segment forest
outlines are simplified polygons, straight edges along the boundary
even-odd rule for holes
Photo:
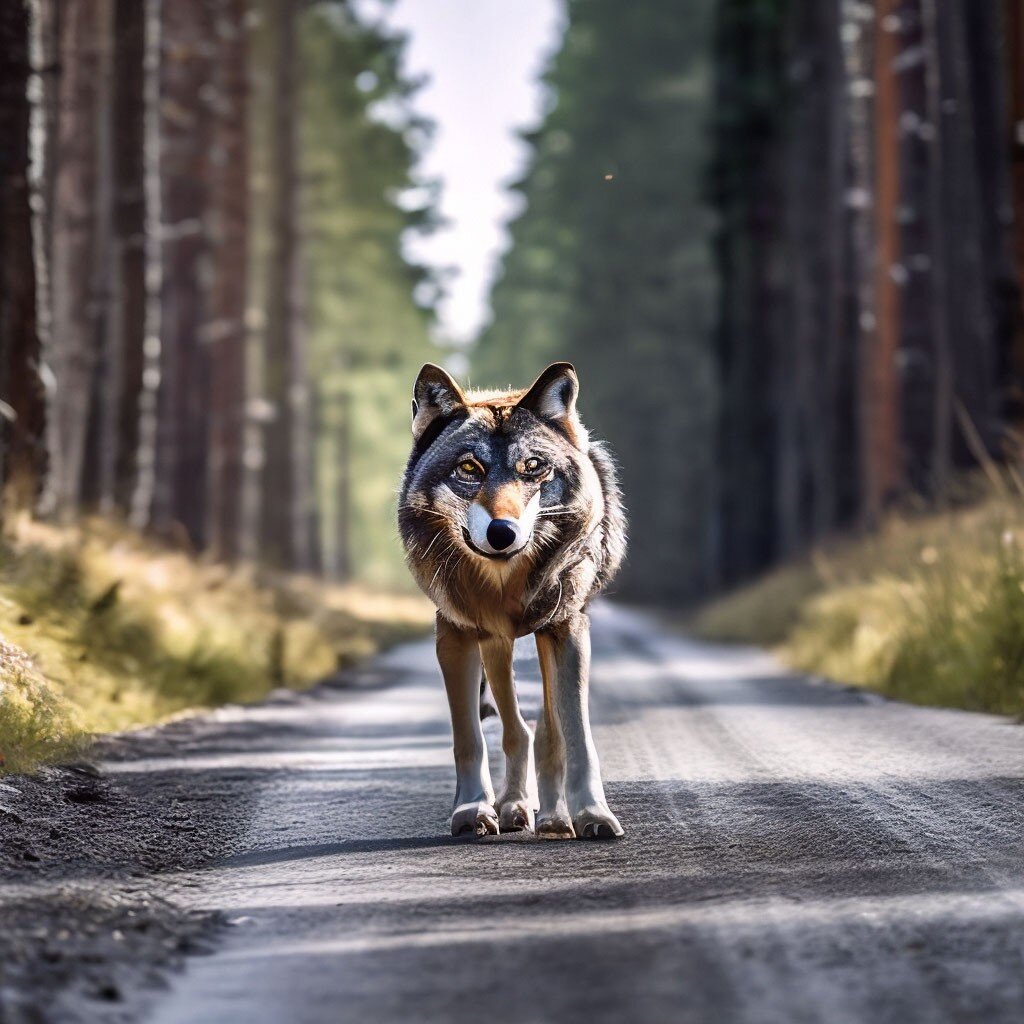
[[[564,37],[545,70],[546,114],[523,134],[531,155],[514,187],[522,201],[492,294],[493,317],[469,354],[473,383],[525,385],[547,361],[571,359],[580,371],[585,419],[619,456],[634,541],[620,593],[644,601],[691,605],[847,531],[869,531],[900,503],[956,501],[965,470],[997,464],[1015,475],[1023,366],[1021,282],[1024,264],[1024,22],[1020,3],[919,0],[696,0],[692,3],[569,0]],[[407,446],[407,389],[420,363],[451,357],[431,340],[441,274],[410,262],[403,239],[436,225],[435,189],[416,172],[432,127],[416,114],[401,40],[352,3],[273,0],[34,0],[2,5],[0,324],[3,512],[61,522],[99,513],[201,555],[389,586],[404,579],[390,511]]]
[[[400,566],[390,526],[378,513],[390,500],[407,444],[406,390],[418,366],[431,355],[432,274],[402,256],[402,235],[429,228],[433,217],[430,189],[410,203],[416,157],[431,131],[408,104],[415,87],[401,72],[402,42],[344,3],[294,4],[284,0],[37,0],[3,4],[0,195],[6,228],[0,237],[0,370],[3,506],[7,520],[26,511],[61,523],[100,513],[194,553],[229,562],[253,561],[288,570],[393,584]]]
[[[525,200],[493,297],[494,321],[480,340],[478,374],[518,379],[549,358],[570,358],[580,369],[587,424],[612,441],[620,456],[634,540],[622,592],[648,601],[690,602],[744,580],[841,532],[871,530],[893,506],[917,499],[940,505],[957,497],[961,472],[994,459],[1012,468],[1019,463],[1022,273],[1024,269],[1024,41],[1021,3],[920,0],[704,0],[684,5],[652,0],[637,8],[604,0],[570,2],[567,36],[546,77],[556,102],[530,141],[533,159],[517,188]]]

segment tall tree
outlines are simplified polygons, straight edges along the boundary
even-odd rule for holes
[[[97,291],[103,284],[97,211],[98,106],[105,5],[84,0],[72,0],[61,8],[59,52],[61,71],[58,88],[59,117],[57,129],[52,225],[53,312],[51,361],[56,382],[52,413],[55,426],[51,456],[55,509],[66,518],[76,513],[82,491],[86,449],[101,336],[99,317],[104,306]]]
[[[155,489],[152,522],[160,532],[181,532],[197,549],[205,545],[208,423],[209,409],[209,355],[203,332],[207,314],[206,260],[208,256],[206,219],[209,197],[212,116],[208,86],[213,66],[213,0],[184,0],[163,6],[160,120],[161,225],[162,255],[160,399]]]
[[[299,446],[296,412],[307,399],[307,384],[294,375],[305,362],[301,357],[302,335],[299,322],[298,179],[295,126],[298,65],[296,46],[298,12],[290,0],[266,0],[267,25],[272,49],[273,86],[270,99],[269,182],[270,251],[267,262],[265,346],[263,364],[264,396],[274,413],[265,433],[263,447],[261,518],[261,558],[285,568],[306,567],[303,541],[305,500],[300,496],[300,478],[295,461]]]
[[[106,509],[129,510],[136,481],[140,419],[139,400],[143,390],[146,285],[145,280],[146,211],[144,169],[145,132],[145,4],[136,0],[116,0],[114,23],[115,38],[113,122],[113,234],[110,283],[111,293],[109,406],[103,410],[101,505]]]
[[[863,513],[868,522],[877,522],[885,506],[898,491],[902,478],[902,453],[900,441],[900,389],[898,375],[898,351],[900,343],[900,274],[899,132],[901,110],[896,63],[899,50],[897,0],[876,0],[873,25],[865,25],[863,31],[872,33],[873,108],[871,112],[874,135],[871,144],[874,171],[871,192],[875,248],[873,263],[873,330],[863,332],[862,380]]]
[[[248,58],[249,8],[248,0],[218,0],[215,21],[218,54],[215,69],[216,111],[212,204],[214,215],[214,279],[210,319],[206,332],[210,350],[211,366],[208,504],[208,542],[215,556],[231,561],[240,554],[244,473],[247,332],[246,327],[249,242]]]
[[[5,511],[33,508],[46,464],[43,440],[45,399],[39,374],[40,348],[36,324],[36,296],[29,175],[29,144],[30,110],[28,92],[30,73],[30,35],[29,10],[24,3],[9,3],[0,7],[0,51],[5,55],[0,69],[0,222],[4,226],[0,236],[0,519]]]

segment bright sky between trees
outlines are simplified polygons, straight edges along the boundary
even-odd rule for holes
[[[528,152],[514,132],[539,123],[546,95],[538,77],[557,44],[564,21],[560,0],[399,0],[382,15],[387,24],[410,34],[405,67],[412,76],[424,74],[430,79],[414,99],[414,108],[436,122],[436,134],[421,164],[423,176],[442,181],[441,214],[448,223],[436,233],[409,246],[417,259],[430,265],[454,268],[439,310],[441,336],[461,343],[470,340],[489,316],[488,291],[506,242],[505,224],[518,208],[517,200],[505,187],[521,173]]]

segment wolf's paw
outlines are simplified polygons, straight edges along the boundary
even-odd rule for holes
[[[534,813],[527,799],[498,801],[500,829],[502,833],[509,832],[525,831],[530,832],[534,831]]]
[[[573,825],[577,836],[583,839],[611,839],[620,837],[624,835],[624,830],[615,816],[605,804],[593,804],[585,807],[574,816]]]
[[[535,831],[538,838],[549,839],[573,839],[576,835],[572,823],[566,814],[560,811],[545,813],[537,817]]]
[[[497,815],[493,806],[482,801],[459,805],[454,811],[451,820],[451,832],[453,836],[474,835],[478,836],[495,835],[499,833],[499,824]]]

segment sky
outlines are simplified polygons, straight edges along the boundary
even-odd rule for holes
[[[559,41],[562,25],[561,0],[400,0],[383,15],[384,23],[410,33],[404,70],[412,76],[427,75],[429,80],[416,96],[413,107],[436,123],[435,135],[419,169],[423,175],[442,182],[441,214],[451,223],[431,236],[409,245],[412,256],[430,265],[456,269],[439,309],[440,336],[456,342],[469,342],[489,316],[488,291],[506,242],[505,224],[518,208],[517,199],[503,188],[524,169],[527,149],[514,135],[515,130],[537,125],[543,110],[545,92],[537,78]]]

